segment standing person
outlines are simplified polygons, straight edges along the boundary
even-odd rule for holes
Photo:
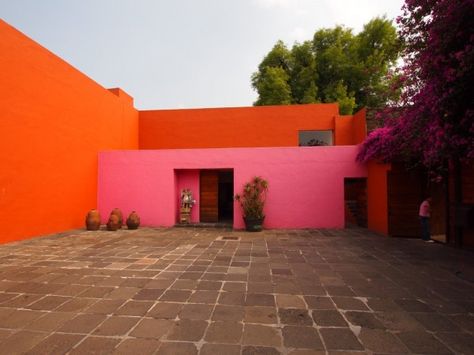
[[[427,197],[421,204],[419,210],[419,216],[421,224],[422,232],[422,240],[426,242],[433,242],[435,241],[431,240],[430,230],[430,226],[431,206],[432,199],[431,197]]]

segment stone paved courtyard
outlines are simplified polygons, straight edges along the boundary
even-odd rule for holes
[[[416,240],[386,238],[358,229],[336,230],[268,231],[256,233],[195,228],[151,229],[145,228],[136,231],[98,232],[78,231],[0,246],[0,354],[59,354],[226,354],[278,354],[421,353],[425,354],[474,353],[474,313],[473,254],[437,244],[429,244]]]

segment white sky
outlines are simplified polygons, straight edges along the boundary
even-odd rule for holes
[[[296,41],[310,40],[317,29],[341,24],[358,31],[373,17],[386,14],[391,20],[399,15],[403,0],[0,0],[0,17],[62,58],[105,87],[120,87],[135,98],[135,106],[140,109],[207,107],[250,106],[257,97],[250,84],[250,77],[264,56],[280,38],[290,46]]]

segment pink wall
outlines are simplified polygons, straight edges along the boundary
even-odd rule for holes
[[[104,218],[115,207],[120,207],[126,214],[135,209],[141,216],[143,225],[154,226],[173,226],[176,222],[177,190],[183,179],[175,174],[175,170],[186,169],[234,169],[234,191],[239,192],[245,182],[257,174],[269,180],[269,190],[267,198],[265,228],[344,228],[344,177],[367,177],[367,172],[364,166],[355,162],[357,146],[332,146],[328,147],[243,148],[159,150],[133,151],[117,151],[103,152],[99,154],[99,181],[98,206]],[[244,228],[240,206],[234,204],[234,228]]]
[[[193,195],[194,200],[196,200],[196,204],[192,206],[191,213],[191,222],[195,223],[199,222],[199,193],[200,189],[199,180],[200,173],[199,170],[192,169],[190,170],[175,170],[176,178],[176,188],[177,186],[176,195],[177,196],[176,203],[176,221],[179,217],[180,197],[181,191],[186,188],[190,189]]]

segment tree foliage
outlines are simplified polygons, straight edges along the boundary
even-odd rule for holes
[[[264,103],[267,105],[291,104],[291,91],[290,86],[288,83],[289,78],[287,72],[283,68],[279,67],[267,67],[266,70],[265,76],[259,80],[259,86],[262,93],[255,104],[260,105]]]
[[[312,40],[294,44],[290,50],[282,41],[278,41],[269,53],[264,58],[256,71],[252,76],[252,85],[259,95],[255,105],[298,104],[339,101],[341,114],[350,114],[355,110],[365,106],[378,107],[390,99],[381,93],[386,93],[391,83],[386,76],[397,60],[400,46],[396,31],[390,20],[383,18],[375,18],[365,25],[362,31],[355,36],[351,30],[339,25],[331,29],[321,29],[316,32]],[[277,81],[275,68],[279,68]],[[287,85],[282,85],[285,79]]]
[[[268,190],[268,181],[259,176],[255,176],[252,180],[248,182],[243,186],[243,190],[241,194],[235,194],[235,200],[239,202],[242,208],[244,217],[252,219],[261,219],[265,217],[264,212],[264,207],[266,199],[266,194]]]
[[[432,171],[445,170],[447,161],[464,159],[470,161],[474,158],[474,97],[473,93],[474,73],[473,69],[474,61],[474,0],[406,0],[401,17],[397,20],[401,26],[399,31],[405,42],[404,65],[401,69],[399,85],[393,88],[402,92],[398,104],[387,107],[382,114],[385,127],[373,131],[364,143],[358,157],[362,161],[373,159],[381,159],[385,161],[399,160],[421,163]]]

